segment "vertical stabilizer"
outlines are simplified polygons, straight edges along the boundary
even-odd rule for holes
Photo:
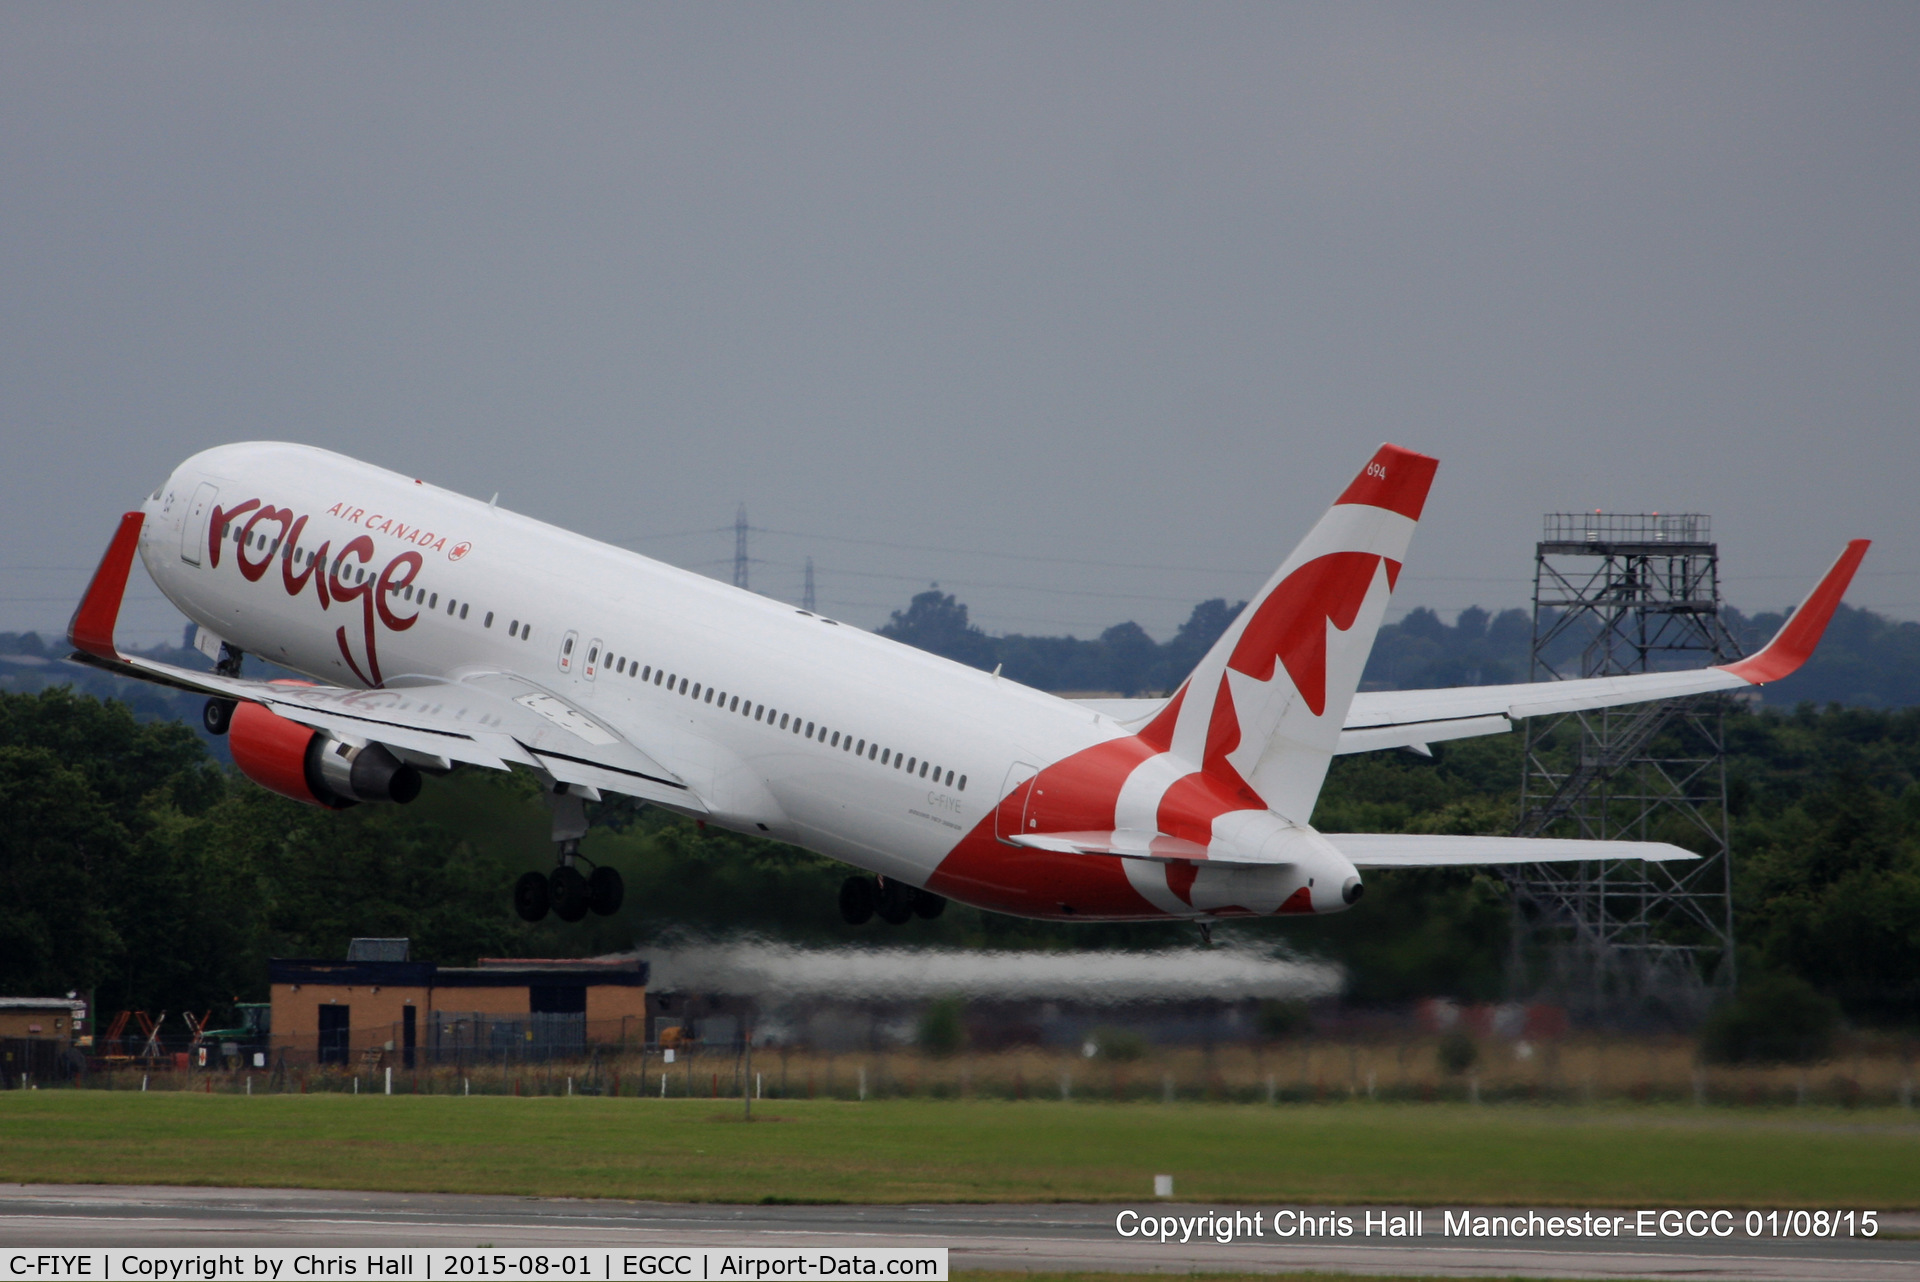
[[[1140,736],[1156,748],[1194,764],[1227,788],[1247,784],[1271,809],[1299,824],[1308,821],[1437,468],[1437,459],[1384,444],[1195,669],[1193,674]]]

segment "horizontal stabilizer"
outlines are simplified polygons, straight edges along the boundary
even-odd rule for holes
[[[1035,849],[1071,854],[1090,854],[1152,859],[1209,861],[1208,847],[1182,838],[1143,829],[1123,829],[1110,831],[1093,831],[1014,834],[1006,839],[1013,844]]]
[[[1673,844],[1656,842],[1411,834],[1326,834],[1320,835],[1359,869],[1514,865],[1536,863],[1632,859],[1653,862],[1696,860],[1699,856]]]

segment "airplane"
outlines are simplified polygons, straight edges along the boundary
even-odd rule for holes
[[[555,867],[519,879],[513,905],[524,920],[616,912],[625,894],[618,872],[581,854],[587,803],[615,793],[734,831],[793,844],[860,868],[840,888],[839,913],[850,924],[937,917],[950,899],[1000,913],[1069,921],[1194,920],[1338,913],[1361,899],[1368,870],[1606,859],[1694,859],[1668,843],[1316,831],[1308,821],[1333,757],[1504,732],[1526,717],[1758,686],[1791,674],[1811,655],[1869,545],[1853,540],[1764,650],[1708,669],[1450,689],[1357,692],[1437,469],[1434,457],[1383,444],[1170,698],[1068,700],[367,463],[301,444],[256,441],[196,453],[119,524],[68,629],[76,661],[206,696],[205,728],[228,737],[237,769],[271,791],[322,808],[412,801],[426,777],[464,766],[532,771],[551,809]],[[197,671],[117,650],[113,632],[135,553],[156,585],[193,623],[213,671]],[[242,675],[249,653],[311,679],[262,681]]]

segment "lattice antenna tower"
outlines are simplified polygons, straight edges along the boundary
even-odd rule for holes
[[[748,537],[749,527],[744,502],[738,506],[734,528],[735,536],[735,548],[733,570],[733,585],[743,589],[748,588]]]
[[[1509,982],[1515,994],[1561,1001],[1578,1018],[1602,1024],[1685,1026],[1703,1017],[1716,992],[1735,980],[1723,694],[1530,719],[1525,725],[1518,835],[1673,841],[1703,855],[1698,861],[1651,863],[1631,860],[1535,865],[1510,870],[1516,916]],[[1707,515],[1598,513],[1548,514],[1536,554],[1530,679],[1540,681],[1686,668],[1733,661],[1741,652],[1722,618],[1717,552]]]
[[[816,602],[814,572],[814,565],[811,556],[806,556],[804,563],[803,595],[802,608],[810,612],[816,610]]]

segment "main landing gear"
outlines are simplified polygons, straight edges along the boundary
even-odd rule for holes
[[[214,696],[206,701],[202,713],[203,726],[208,733],[217,737],[227,735],[237,704],[235,700]],[[222,641],[214,670],[215,674],[236,678],[241,675],[244,657],[244,652]]]
[[[567,923],[580,922],[590,911],[601,916],[617,913],[624,899],[624,883],[616,868],[595,865],[589,875],[582,875],[575,863],[586,858],[579,854],[580,841],[587,831],[583,797],[561,784],[546,795],[551,809],[558,864],[550,873],[528,872],[517,880],[513,894],[515,911],[523,920],[536,923],[551,913]]]
[[[534,922],[544,919],[550,911],[562,921],[571,923],[581,921],[590,911],[598,915],[610,915],[619,910],[624,898],[624,883],[617,870],[609,866],[596,866],[586,877],[570,862],[564,862],[547,874],[530,871],[518,879],[513,892],[515,910],[523,920]],[[576,853],[562,856],[563,860],[582,858]]]
[[[935,919],[944,911],[947,901],[944,897],[899,881],[855,875],[848,877],[841,887],[838,900],[841,917],[848,925],[862,925],[877,915],[888,924],[900,925],[917,916],[922,919]]]

